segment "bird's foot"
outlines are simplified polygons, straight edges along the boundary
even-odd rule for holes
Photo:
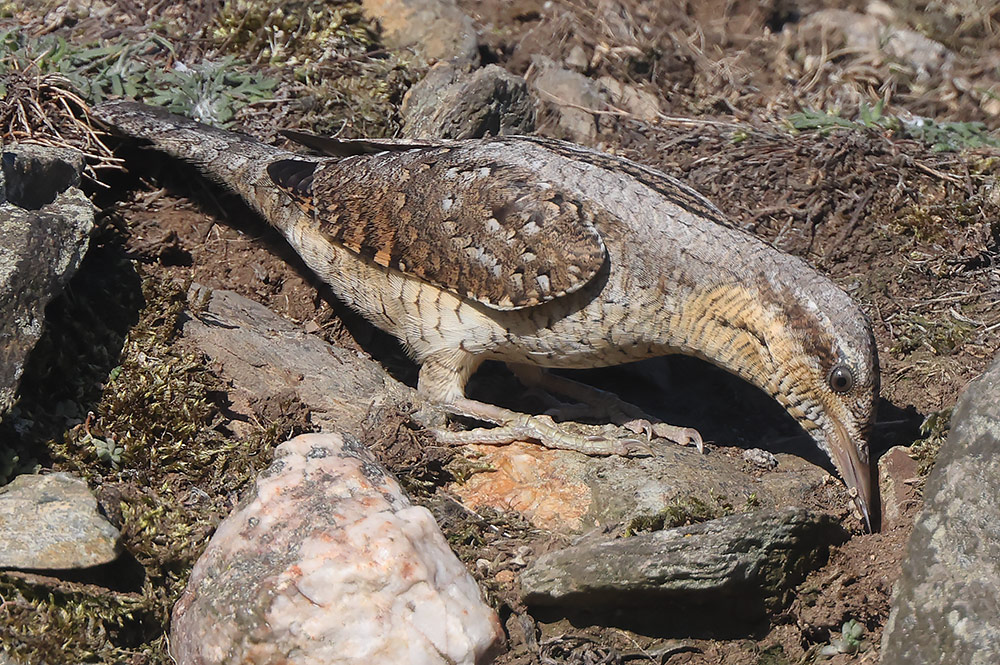
[[[479,428],[458,432],[437,428],[431,430],[438,442],[449,445],[479,444],[484,445],[503,445],[518,441],[536,441],[547,448],[577,451],[592,456],[618,455],[625,456],[649,456],[653,453],[648,446],[635,439],[616,439],[600,436],[588,436],[567,431],[555,423],[551,417],[546,415],[534,416],[517,412],[466,398],[461,398],[441,406],[449,413],[495,424],[495,428]]]
[[[695,446],[700,453],[704,453],[704,441],[696,429],[670,425],[645,413],[641,408],[623,400],[613,393],[561,376],[552,374],[538,367],[512,364],[510,368],[523,383],[535,389],[560,394],[579,402],[575,404],[561,404],[545,413],[558,420],[603,419],[637,434],[645,434],[649,439],[662,438],[683,446]]]
[[[667,440],[683,446],[695,446],[700,453],[704,453],[704,442],[699,432],[692,428],[671,425],[646,414],[642,409],[621,399],[610,393],[594,388],[589,403],[564,405],[547,411],[546,414],[561,420],[577,420],[581,418],[603,418],[636,434],[643,434],[651,440],[658,438]]]

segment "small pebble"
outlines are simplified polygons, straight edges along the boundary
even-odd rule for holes
[[[757,467],[768,470],[775,469],[778,465],[778,460],[773,454],[765,450],[757,448],[748,449],[743,452],[743,457],[746,462]]]

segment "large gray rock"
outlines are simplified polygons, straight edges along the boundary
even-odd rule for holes
[[[337,434],[307,434],[278,446],[274,463],[258,480],[253,491],[236,511],[222,523],[196,565],[186,592],[174,608],[171,630],[171,654],[178,665],[227,663],[299,665],[394,665],[400,662],[421,665],[471,665],[488,661],[502,636],[498,618],[482,600],[477,584],[449,548],[428,509],[411,505],[396,482],[355,439]]]
[[[689,604],[731,603],[734,599],[755,600],[746,606],[781,605],[788,600],[787,592],[800,582],[807,572],[825,563],[829,546],[846,541],[846,534],[831,517],[812,513],[803,509],[792,508],[735,515],[690,526],[595,543],[581,544],[542,556],[521,574],[523,600],[530,605],[597,608],[626,607],[677,599]]]
[[[449,63],[440,63],[431,69],[425,77],[408,91],[401,110],[404,119],[403,134],[410,138],[438,138],[457,139],[478,138],[487,135],[529,134],[534,128],[534,101],[529,94],[524,80],[495,65],[489,65],[470,73]]]
[[[986,665],[1000,662],[1000,473],[1000,355],[986,373],[968,386],[954,410],[950,435],[943,446],[924,490],[925,506],[915,523],[882,646],[883,665],[916,665],[936,663],[952,665]]]
[[[77,151],[33,145],[9,145],[3,150],[0,180],[0,418],[12,406],[27,356],[42,334],[45,307],[63,288],[75,272],[87,250],[94,217],[94,207],[78,188],[84,157]]]
[[[120,533],[98,510],[96,500],[83,480],[60,472],[47,475],[21,475],[0,490],[0,568],[43,570],[61,570],[90,567],[114,561],[120,553]]]

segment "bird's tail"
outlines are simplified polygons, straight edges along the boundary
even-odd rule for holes
[[[271,182],[266,170],[268,165],[277,160],[292,157],[306,160],[310,158],[273,147],[244,134],[217,129],[167,111],[161,108],[128,101],[117,100],[97,105],[91,109],[92,117],[119,134],[138,139],[167,154],[195,165],[210,178],[226,186],[239,194],[271,223],[284,232],[301,214],[299,208]]]

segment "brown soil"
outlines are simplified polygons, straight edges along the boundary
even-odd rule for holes
[[[532,56],[541,54],[562,62],[576,46],[587,56],[584,73],[594,79],[606,75],[655,95],[662,115],[657,123],[642,122],[622,111],[600,114],[596,145],[676,174],[711,198],[739,224],[785,250],[806,257],[859,300],[872,319],[881,357],[883,406],[874,444],[876,455],[895,445],[909,445],[923,416],[950,407],[967,382],[979,374],[1000,345],[1000,272],[996,150],[934,153],[924,144],[872,129],[793,134],[780,121],[802,108],[856,108],[859,100],[885,99],[888,108],[954,121],[982,121],[995,130],[1000,122],[980,96],[955,90],[936,73],[924,81],[857,53],[842,51],[817,64],[806,57],[838,49],[837,35],[822,36],[795,28],[811,11],[832,6],[864,11],[865,2],[710,0],[698,2],[544,0],[459,0],[481,29],[484,59],[530,77]],[[510,565],[477,570],[476,560],[508,561],[517,554],[518,538],[486,536],[458,550],[500,606],[511,640],[501,663],[611,663],[634,662],[773,664],[809,662],[851,618],[865,625],[867,644],[860,655],[835,655],[829,663],[877,662],[882,629],[918,500],[908,502],[902,517],[871,536],[857,533],[802,584],[792,605],[737,637],[691,639],[665,628],[655,637],[613,628],[574,625],[565,620],[531,622],[511,589]],[[125,222],[128,254],[144,265],[144,273],[236,291],[323,333],[331,343],[366,349],[404,380],[413,381],[414,369],[394,344],[337,303],[280,238],[251,211],[189,173],[145,159],[144,185],[130,180],[115,185],[139,190],[123,197],[114,212]],[[945,43],[956,53],[955,69],[977,90],[1000,85],[980,63],[1000,59],[1000,27],[985,9],[982,20],[940,9],[949,4],[902,0],[892,4],[900,20]],[[755,415],[754,398],[737,391],[752,404],[721,424],[717,439],[723,443],[754,443],[738,432],[757,427],[763,440],[784,426]],[[541,104],[538,133],[562,137],[557,106]],[[715,378],[698,395],[708,395],[700,406],[680,401],[676,409],[705,410],[717,422],[720,402],[711,400]],[[201,25],[212,3],[190,3],[189,16],[172,18]],[[469,518],[434,506],[453,534]],[[389,462],[402,471],[420,455],[396,451]],[[622,376],[611,371],[593,378],[611,389]],[[684,376],[705,369],[681,363]],[[508,381],[509,377],[488,373],[486,380]],[[504,533],[525,535],[523,524]]]

